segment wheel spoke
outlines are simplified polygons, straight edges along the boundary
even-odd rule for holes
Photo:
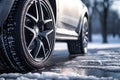
[[[35,34],[35,33],[34,29],[31,28],[27,26],[25,26],[25,28],[34,34]]]
[[[42,22],[43,20],[44,22],[44,16],[42,4],[42,0],[39,1],[39,5],[40,7],[39,8],[40,16],[39,16]]]
[[[43,45],[41,40],[37,39],[37,45],[35,51],[33,55],[34,58],[37,58],[38,55],[42,46]]]
[[[45,47],[43,43],[42,42],[41,48],[42,47],[43,54],[44,56],[43,55],[44,58],[47,57]]]
[[[43,44],[47,47],[48,51],[50,51],[50,44],[49,35],[53,32],[53,28],[52,30],[47,30],[40,33],[39,36],[41,36],[43,38],[44,42]]]
[[[38,23],[39,19],[39,15],[37,2],[36,0],[35,2],[36,14],[37,18],[36,20]]]
[[[44,24],[46,24],[53,21],[51,20],[53,19],[46,19],[48,20],[44,20]]]
[[[44,56],[42,56],[43,58],[47,57],[46,52],[45,46],[44,45],[42,41],[40,40],[39,39],[40,43],[40,47],[39,45],[38,50],[35,51],[37,51],[35,57],[36,58],[38,58],[39,53],[40,54]],[[41,51],[43,52],[40,52]]]
[[[43,37],[47,37],[55,30],[52,29],[50,30],[48,30],[40,32],[39,35]]]
[[[25,15],[27,16],[31,19],[37,23],[37,19],[32,15],[28,13]]]
[[[42,41],[38,39],[37,41],[37,45],[35,50],[33,54],[33,58],[43,58],[47,57],[46,52],[45,46],[44,45]],[[39,57],[39,56],[41,53],[42,57]],[[40,51],[41,51],[41,52],[40,53]]]
[[[28,51],[31,52],[32,50],[31,46],[32,46],[34,41],[36,37],[35,35],[34,35],[28,46]]]

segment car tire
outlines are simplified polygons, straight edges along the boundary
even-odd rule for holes
[[[4,56],[4,60],[7,66],[8,66],[7,69],[9,69],[11,71],[27,72],[41,68],[45,65],[46,65],[49,60],[53,50],[55,42],[55,21],[52,9],[48,1],[49,0],[16,0],[6,21],[3,27],[3,34],[1,38],[2,46],[2,51],[1,55]]]
[[[78,40],[73,41],[69,41],[67,42],[68,44],[68,49],[71,57],[72,56],[81,55],[85,55],[87,52],[88,38],[88,21],[86,17],[84,17],[82,21],[83,22],[82,25],[79,37],[78,36]]]

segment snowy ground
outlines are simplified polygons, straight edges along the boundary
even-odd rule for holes
[[[95,43],[89,43],[88,50],[90,51],[84,56],[79,56],[74,58],[70,58],[69,56],[69,52],[68,52],[66,43],[56,43],[55,49],[54,52],[53,57],[49,65],[43,69],[33,73],[30,72],[25,74],[15,73],[7,73],[9,74],[4,73],[0,75],[0,80],[20,80],[56,80],[120,80],[120,44],[120,39],[117,37],[115,37],[114,41],[113,39],[110,35],[109,38],[109,44],[103,44],[101,43],[102,39],[101,39],[100,35],[94,35],[94,42],[97,42]]]

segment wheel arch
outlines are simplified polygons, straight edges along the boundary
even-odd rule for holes
[[[82,24],[84,22],[82,21],[85,16],[89,22],[89,15],[87,7],[83,4],[83,10],[81,12],[79,22],[77,29],[76,27],[76,31],[79,35],[80,33],[82,28]]]

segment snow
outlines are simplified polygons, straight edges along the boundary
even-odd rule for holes
[[[97,35],[93,35],[93,42],[89,43],[88,48],[89,51],[87,55],[86,53],[86,56],[79,56],[72,59],[67,59],[69,60],[62,61],[63,58],[67,58],[69,54],[69,53],[67,49],[67,44],[65,43],[56,43],[54,52],[53,56],[58,58],[58,59],[62,57],[61,61],[63,62],[58,62],[56,61],[55,65],[51,66],[52,67],[48,70],[38,71],[34,73],[30,72],[25,74],[17,73],[4,73],[0,75],[0,80],[119,80],[120,78],[120,48],[120,39],[117,35],[114,39],[111,35],[108,35],[108,40],[109,44],[102,44],[102,38],[100,34],[95,34]]]
[[[108,43],[107,44],[103,44],[102,41],[102,35],[100,34],[94,34],[92,37],[93,41],[92,42],[88,44],[88,49],[109,49],[116,48],[120,48],[120,37],[118,36],[113,37],[112,35],[108,35],[107,40],[108,38]]]
[[[109,44],[116,44],[120,43],[120,38],[117,34],[114,38],[112,35],[108,35],[107,38]],[[102,44],[102,41],[103,39],[101,34],[93,34],[92,37],[93,40],[92,43],[97,43]]]
[[[64,74],[60,73],[62,74],[50,72],[42,72],[41,74],[39,73],[29,73],[21,75],[20,73],[21,76],[15,77],[17,76],[13,77],[10,77],[16,75],[16,73],[10,73],[5,75],[9,75],[8,76],[6,79],[5,76],[1,77],[0,80],[10,79],[13,80],[13,79],[16,80],[89,80],[87,79],[92,80],[113,80],[113,78],[112,77],[104,78],[105,77],[98,78],[94,76],[84,76],[74,73],[65,74],[64,72]]]

